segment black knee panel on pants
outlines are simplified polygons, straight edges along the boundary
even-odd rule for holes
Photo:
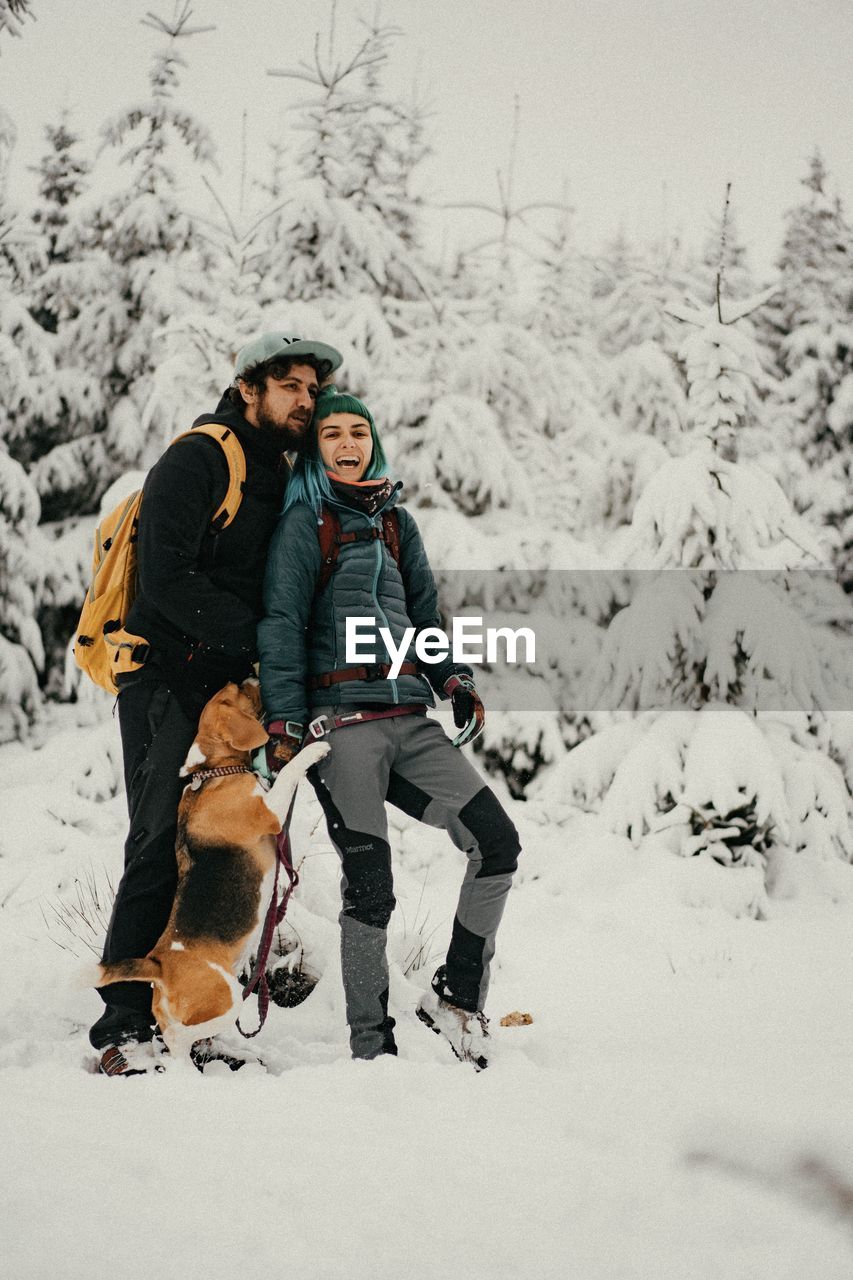
[[[380,929],[386,928],[396,903],[394,899],[390,849],[386,841],[350,830],[345,832],[346,842],[343,846],[343,909],[345,913],[363,924]]]
[[[484,786],[460,811],[459,819],[476,839],[483,864],[477,873],[478,878],[515,872],[521,848],[517,831],[495,795],[488,786]]]
[[[432,798],[427,792],[395,771],[391,769],[386,795],[386,800],[407,814],[421,821]]]
[[[343,912],[363,924],[378,928],[386,928],[396,903],[393,893],[393,881],[390,848],[386,841],[376,836],[348,828],[328,788],[315,772],[309,776],[324,812],[330,836],[338,849],[342,860],[343,884]]]

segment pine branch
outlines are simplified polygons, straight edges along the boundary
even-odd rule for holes
[[[410,276],[423,295],[430,307],[439,323],[443,323],[443,308],[435,299],[421,278],[420,275],[410,263],[406,263],[405,266]]]
[[[287,198],[269,209],[258,217],[253,225],[249,228],[244,237],[245,240],[251,241],[260,229],[267,221],[293,202],[292,198]]]
[[[562,251],[566,246],[569,238],[567,218],[558,223],[559,229],[556,236],[542,231],[526,219],[523,214],[537,206],[527,206],[523,211],[519,211],[518,219],[527,230],[555,253]],[[603,268],[585,255],[579,253],[575,255],[579,261],[584,261],[589,263],[593,270],[601,272]],[[549,205],[545,207],[554,207],[566,215],[574,214],[574,207],[566,205]]]
[[[508,200],[508,194],[505,188],[503,176],[501,170],[496,170],[496,177],[498,190],[501,200],[500,210],[498,210],[499,216],[506,220],[509,211]]]
[[[536,256],[525,246],[520,241],[499,235],[480,242],[465,250],[460,251],[460,259],[464,260],[473,256],[485,249],[495,246],[500,246],[511,249],[521,253],[532,261],[536,261]]]
[[[549,209],[567,213],[573,212],[572,207],[562,202],[552,201],[542,201],[538,202],[533,202],[520,207],[513,211],[512,217],[520,217],[524,214],[534,210]]]
[[[507,210],[511,209],[517,153],[517,149],[520,127],[520,101],[518,93],[514,94],[513,121],[508,161],[506,203]]]
[[[284,69],[268,69],[267,74],[271,76],[303,80],[332,92],[337,88],[339,84],[355,71],[382,63],[388,58],[384,49],[379,49],[372,53],[368,52],[370,45],[375,42],[369,36],[356,51],[347,65],[324,66],[321,60],[318,33],[315,38],[314,67],[301,60],[296,64],[296,68]]]
[[[443,202],[433,207],[441,209],[468,209],[481,211],[492,214],[507,222],[511,222],[517,219],[523,221],[523,215],[538,210],[550,209],[568,213],[572,211],[570,206],[566,206],[559,202],[550,201],[532,202],[513,210],[503,207],[498,207],[475,201],[463,201],[461,202]]]
[[[672,307],[663,307],[662,314],[670,318],[702,328],[706,320],[699,308],[691,307],[690,311],[672,306]]]
[[[250,245],[263,225],[293,201],[291,197],[275,204],[257,217],[250,227],[241,233],[230,214],[223,200],[204,174],[202,180],[222,214],[226,224],[225,229],[234,246],[239,247]],[[224,228],[212,219],[196,212],[190,215],[192,220],[207,243],[220,247]],[[216,235],[206,234],[199,226],[209,227]]]
[[[242,217],[244,209],[246,180],[247,172],[247,111],[245,107],[242,115],[241,138],[241,160],[240,175],[239,198],[239,210]]]
[[[304,71],[298,71],[294,69],[268,69],[266,75],[274,77],[290,78],[307,82],[315,86],[318,85],[317,75],[309,68]]]
[[[505,251],[511,249],[522,253],[532,261],[536,261],[536,255],[524,246],[510,237],[510,229],[513,223],[518,223],[523,227],[529,227],[524,216],[535,211],[549,209],[569,213],[566,203],[554,201],[543,201],[529,202],[516,208],[512,206],[520,127],[520,100],[517,93],[513,101],[513,116],[506,172],[498,170],[496,174],[499,201],[497,205],[476,201],[448,202],[441,204],[442,208],[469,209],[489,214],[501,220],[501,229],[499,235],[482,241],[461,255],[462,258],[473,255],[494,244],[501,245]]]
[[[215,25],[192,27],[187,26],[192,13],[190,0],[176,0],[174,15],[171,22],[161,18],[152,11],[148,11],[145,18],[140,20],[141,25],[146,26],[173,39],[190,36],[216,30]]]
[[[495,207],[479,202],[444,202],[435,207],[443,209],[475,209],[501,216],[501,210]]]
[[[239,235],[228,211],[224,203],[208,179],[206,175],[202,175],[202,181],[209,191],[224,217],[230,234],[235,241],[239,241]]]
[[[373,19],[369,21],[360,17],[359,22],[369,33],[370,37],[379,41],[384,42],[392,38],[402,37],[405,33],[403,28],[398,26],[381,26],[381,4],[377,3]]]
[[[727,324],[731,324],[751,314],[757,310],[773,297],[781,292],[781,286],[777,284],[769,287],[734,306],[727,318],[720,322]]]
[[[722,219],[718,268],[716,275],[715,290],[718,320],[723,323],[721,304],[722,287],[725,265],[725,254],[726,250],[731,188],[731,180],[726,187],[723,215]]]
[[[727,314],[723,314],[719,300],[715,301],[713,309],[716,313],[718,322],[723,325],[731,325],[755,312],[780,291],[780,285],[773,285],[731,307],[726,307]],[[663,309],[663,314],[669,317],[701,328],[709,322],[709,309],[698,306],[693,299],[687,297],[685,308],[672,305]]]
[[[26,18],[36,19],[30,8],[30,0],[6,0],[5,11],[0,11],[0,35],[5,29],[14,37],[20,37],[23,32],[23,23]]]
[[[790,531],[786,524],[782,525],[780,530],[787,539],[794,545],[807,557],[811,559],[813,553],[803,546]]]

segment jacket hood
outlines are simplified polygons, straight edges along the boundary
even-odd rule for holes
[[[243,413],[232,404],[226,392],[220,400],[214,413],[200,414],[191,425],[195,427],[203,423],[213,423],[230,427],[249,451],[264,459],[268,465],[277,465],[285,451],[274,437],[259,429],[248,422]]]

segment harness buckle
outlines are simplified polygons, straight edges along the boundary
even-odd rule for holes
[[[317,741],[327,735],[330,730],[324,724],[329,718],[325,715],[319,715],[307,724],[306,737],[309,736]]]
[[[383,679],[387,673],[388,669],[385,665],[377,663],[363,667],[366,674],[360,678],[366,682],[372,682]]]

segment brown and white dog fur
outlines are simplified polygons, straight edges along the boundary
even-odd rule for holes
[[[283,769],[267,792],[249,772],[208,779],[196,790],[187,785],[179,805],[176,852],[178,880],[173,909],[163,934],[147,956],[98,966],[95,986],[136,980],[153,984],[152,1011],[170,1053],[184,1057],[195,1042],[233,1026],[239,1016],[243,994],[237,978],[261,929],[272,890],[276,857],[276,842],[300,779],[330,750],[326,744],[310,743]],[[231,682],[210,699],[202,713],[198,730],[181,773],[191,779],[196,771],[230,765],[249,765],[252,753],[269,739],[260,721],[261,709],[257,681],[248,679],[240,687]]]

